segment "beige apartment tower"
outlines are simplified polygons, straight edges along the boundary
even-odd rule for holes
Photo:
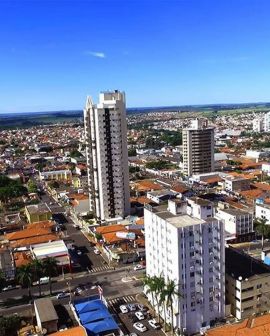
[[[201,119],[192,120],[190,126],[187,128],[183,129],[183,166],[185,176],[190,176],[198,174],[208,173],[214,171],[214,127],[208,127],[207,120]]]
[[[130,200],[127,140],[126,108],[125,93],[116,90],[111,92],[104,92],[99,94],[99,104],[94,104],[89,96],[87,99],[86,106],[84,110],[84,118],[86,149],[88,172],[89,197],[90,203],[90,209],[95,215],[100,223],[110,223],[112,220],[126,217],[130,212]]]

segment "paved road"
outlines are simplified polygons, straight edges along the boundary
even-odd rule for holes
[[[93,285],[98,284],[102,287],[104,296],[111,299],[127,295],[135,295],[142,292],[142,282],[139,280],[135,280],[128,282],[123,282],[122,279],[126,277],[126,272],[120,269],[118,270],[111,270],[98,274],[92,274],[84,275],[78,278],[68,279],[63,279],[53,283],[52,288],[54,296],[62,291],[69,292],[69,288],[72,292],[77,286],[84,284],[88,284],[89,289]],[[13,300],[11,308],[4,308],[0,309],[0,314],[11,314],[17,312],[22,312],[27,305],[16,306],[16,300],[28,295],[28,289],[18,289],[8,292],[2,292],[0,295],[0,300],[4,307],[9,301],[9,303]],[[39,297],[39,290],[38,286],[30,288],[34,299]],[[42,295],[49,295],[49,285],[42,285]],[[69,298],[58,300],[64,304],[69,303]],[[136,271],[129,275],[137,275]],[[86,291],[84,295],[89,295],[90,293]]]
[[[46,192],[41,196],[41,201],[48,204],[56,220],[62,221],[66,228],[63,232],[65,236],[64,240],[72,240],[74,245],[78,247],[84,254],[80,257],[75,253],[72,254],[75,263],[81,264],[81,270],[90,270],[94,268],[102,269],[102,266],[104,269],[104,260],[101,256],[94,253],[94,248],[90,246],[90,243],[83,233],[79,230],[74,227],[74,223],[70,217],[65,215],[65,211],[66,211],[64,207],[58,205],[52,197]]]

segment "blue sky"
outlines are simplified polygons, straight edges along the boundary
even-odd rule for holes
[[[78,109],[83,108],[87,95],[91,95],[96,101],[99,91],[110,89],[126,90],[128,107],[149,106],[270,101],[270,22],[269,18],[270,0],[89,0],[0,0],[0,112],[36,111],[66,109]]]

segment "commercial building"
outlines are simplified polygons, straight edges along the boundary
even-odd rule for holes
[[[231,313],[238,319],[249,318],[252,314],[257,313],[257,314],[267,312],[270,308],[270,304],[269,300],[270,296],[270,267],[259,261],[233,248],[226,248],[226,301],[231,304]]]
[[[224,221],[225,229],[226,232],[236,236],[247,234],[253,232],[253,214],[243,210],[230,208],[231,209],[217,209],[216,212],[216,217]]]
[[[208,173],[214,171],[214,127],[208,127],[207,120],[196,119],[191,122],[190,128],[183,128],[183,169],[185,175],[190,176],[196,174]]]
[[[257,118],[253,120],[253,131],[256,132],[260,133],[264,131],[264,120],[261,118]]]
[[[130,202],[128,162],[126,117],[125,96],[123,92],[116,91],[101,93],[99,97],[99,103],[94,105],[90,97],[88,97],[84,113],[85,136],[88,172],[90,211],[93,211],[99,220],[103,222],[110,219],[119,217],[123,218],[130,214]]]
[[[181,284],[179,288],[180,297],[174,297],[173,304],[173,311],[168,310],[167,320],[171,321],[171,314],[173,314],[174,326],[189,335],[205,330],[215,320],[224,317],[225,311],[225,303],[224,234],[223,223],[215,218],[200,219],[186,215],[186,202],[173,200],[168,204],[160,205],[154,208],[148,205],[145,206],[144,216],[145,230],[146,258],[146,272],[148,276],[163,276],[165,281],[172,280],[177,284]],[[148,294],[149,302],[153,298]],[[162,308],[159,315],[164,315]]]

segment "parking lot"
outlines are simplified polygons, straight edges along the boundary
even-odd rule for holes
[[[149,314],[147,310],[142,312],[144,316],[144,320],[140,320],[136,317],[135,313],[141,311],[137,307],[138,303],[134,297],[135,296],[126,296],[128,297],[116,298],[118,299],[109,300],[108,305],[111,312],[118,316],[120,322],[123,327],[123,333],[128,334],[134,333],[138,335],[142,334],[146,336],[165,336],[161,328],[155,329],[149,325],[148,321],[154,318]],[[147,329],[146,331],[142,332],[136,329],[133,324],[137,322],[142,323]],[[121,304],[122,305],[126,306],[129,310],[127,313],[122,313],[120,309]],[[131,311],[128,307],[128,305],[132,305],[133,303],[136,307],[136,311]]]

